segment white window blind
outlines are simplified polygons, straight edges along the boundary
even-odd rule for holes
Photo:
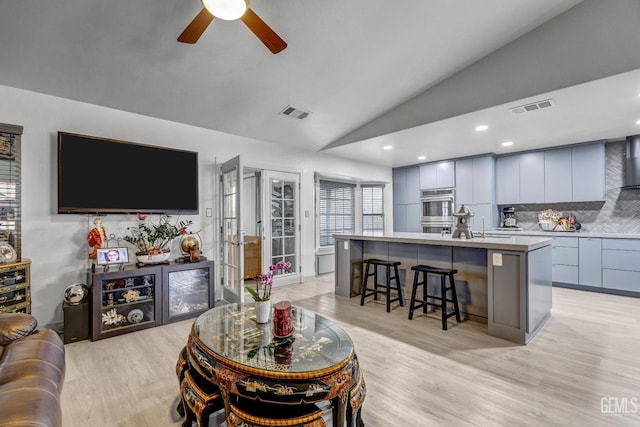
[[[384,211],[383,194],[384,186],[380,185],[362,185],[362,225],[363,233],[371,233],[384,232]]]
[[[354,232],[355,224],[354,210],[355,200],[355,185],[347,183],[320,180],[319,203],[319,232],[320,246],[330,246],[336,244],[332,234],[340,234],[344,233],[349,234]]]

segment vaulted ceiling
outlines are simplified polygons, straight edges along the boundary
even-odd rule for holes
[[[0,85],[21,88],[280,144],[339,155],[390,166],[418,163],[417,154],[425,155],[428,161],[504,150],[499,143],[505,139],[514,140],[514,149],[528,149],[640,133],[635,121],[640,119],[640,31],[640,3],[636,0],[401,0],[394,2],[378,0],[252,0],[250,8],[287,42],[288,48],[274,56],[241,21],[215,19],[195,45],[181,44],[175,39],[203,7],[199,0],[58,0],[51,2],[25,0],[0,2]],[[509,108],[552,97],[555,105],[547,110],[514,115]],[[287,105],[311,113],[303,120],[279,114]],[[471,128],[486,122],[490,129],[480,136]],[[392,150],[383,152],[382,145],[394,145]]]

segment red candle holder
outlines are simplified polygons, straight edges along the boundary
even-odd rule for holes
[[[286,337],[290,335],[293,331],[293,320],[292,307],[290,301],[280,301],[274,305],[274,315],[273,319],[274,331],[274,335],[277,337]]]

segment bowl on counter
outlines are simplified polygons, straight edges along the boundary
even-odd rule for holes
[[[539,220],[539,225],[542,230],[547,231],[553,231],[556,227],[557,223],[555,221],[547,220]]]

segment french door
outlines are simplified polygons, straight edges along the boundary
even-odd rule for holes
[[[264,171],[264,189],[263,194],[265,211],[263,216],[266,220],[264,224],[265,239],[264,252],[264,259],[267,265],[275,264],[280,261],[291,263],[291,268],[287,273],[277,272],[274,276],[274,285],[282,285],[300,282],[301,275],[300,260],[300,225],[299,214],[300,206],[299,197],[300,179],[298,174],[272,171]]]
[[[243,275],[244,267],[243,263],[244,259],[243,243],[244,235],[241,212],[242,206],[242,187],[243,179],[241,158],[238,156],[222,164],[221,168],[222,224],[221,230],[222,254],[223,297],[226,301],[244,303],[244,284]]]

